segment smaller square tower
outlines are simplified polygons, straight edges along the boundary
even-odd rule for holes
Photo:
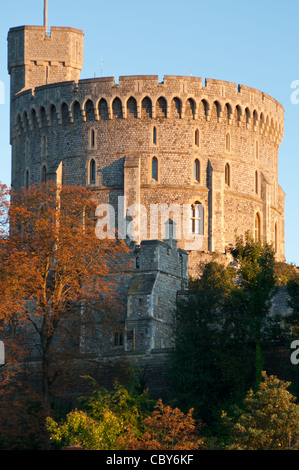
[[[188,255],[186,251],[177,248],[177,242],[174,238],[162,241],[156,240],[145,240],[134,249],[135,266],[128,292],[127,303],[126,334],[126,343],[125,347],[127,351],[145,352],[149,353],[153,350],[167,349],[173,347],[173,317],[175,310],[177,297],[180,292],[188,290]]]
[[[18,171],[18,160],[14,155],[18,155],[18,143],[15,139],[13,128],[16,121],[17,113],[17,102],[16,97],[20,92],[31,89],[33,94],[36,87],[67,81],[79,81],[83,63],[83,41],[84,35],[82,31],[77,29],[66,27],[53,27],[48,32],[46,26],[22,26],[9,29],[8,36],[8,70],[11,79],[10,84],[10,140],[12,147],[12,184],[14,184],[15,176]]]
[[[52,27],[49,33],[44,26],[22,26],[9,29],[8,37],[8,71],[11,77],[11,98],[21,91],[52,83],[68,81],[72,80],[79,81],[83,63],[83,39],[84,35],[82,31],[77,29],[66,27]]]

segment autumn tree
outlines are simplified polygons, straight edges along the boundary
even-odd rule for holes
[[[174,408],[169,405],[165,405],[160,398],[156,404],[154,410],[150,416],[144,418],[143,423],[144,431],[138,436],[130,426],[124,435],[119,438],[119,441],[126,450],[197,450],[204,447],[204,441],[199,435],[200,424],[196,428],[196,423],[193,417],[193,409],[191,409],[185,414],[178,407]]]
[[[47,411],[50,407],[51,390],[58,373],[69,359],[73,357],[74,350],[78,350],[78,340],[81,326],[92,325],[87,334],[93,334],[92,324],[100,321],[102,330],[109,329],[114,317],[113,312],[117,313],[121,301],[117,296],[115,290],[117,276],[127,267],[127,248],[121,239],[98,239],[95,232],[95,214],[96,202],[93,197],[93,193],[82,187],[68,186],[58,187],[53,181],[41,185],[33,185],[28,189],[9,193],[11,200],[9,207],[9,233],[2,233],[1,243],[0,276],[0,318],[7,341],[13,339],[13,343],[22,346],[27,358],[30,351],[41,362],[41,375],[43,403]],[[0,209],[0,227],[5,226],[7,211],[7,191],[2,187],[2,201]],[[8,362],[13,351],[8,348]],[[72,353],[68,355],[69,348],[73,348]]]
[[[111,393],[103,390],[96,391],[94,395],[86,401],[87,406],[82,409],[76,409],[70,412],[62,422],[57,422],[52,418],[46,419],[53,446],[57,448],[78,445],[87,450],[166,450],[195,450],[204,446],[204,441],[198,435],[199,428],[192,416],[192,410],[185,414],[178,409],[164,404],[160,398],[153,407],[152,401],[146,391],[136,395],[122,386],[117,386]]]
[[[263,370],[262,375],[263,379],[255,393],[253,389],[249,390],[243,402],[243,406],[235,408],[234,413],[229,416],[224,413],[223,418],[230,427],[232,443],[228,447],[229,449],[248,450],[285,450],[298,448],[299,428],[299,407],[296,403],[296,398],[287,390],[291,383],[280,380],[275,376],[272,375],[268,376]]]

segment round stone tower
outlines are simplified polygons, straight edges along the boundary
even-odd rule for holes
[[[8,66],[11,77],[11,114],[12,184],[15,189],[52,178],[64,184],[84,185],[93,190],[99,202],[109,205],[115,218],[115,226],[122,234],[134,225],[134,237],[138,243],[144,239],[161,239],[169,237],[163,228],[169,219],[173,219],[174,235],[180,247],[189,251],[189,265],[191,269],[203,253],[217,252],[225,254],[228,245],[235,242],[235,237],[248,231],[257,239],[273,243],[278,259],[284,261],[284,193],[278,182],[278,151],[283,136],[284,108],[269,95],[249,87],[224,81],[185,76],[165,76],[161,83],[156,76],[120,76],[117,84],[113,77],[80,80],[83,57],[83,32],[70,28],[52,28],[48,35],[44,27],[24,26],[11,29],[8,36]]]

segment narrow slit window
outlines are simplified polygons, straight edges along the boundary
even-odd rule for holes
[[[231,182],[230,167],[229,163],[226,163],[225,168],[225,184],[228,186],[230,186]]]
[[[156,145],[157,143],[157,131],[156,127],[153,127],[153,134],[152,136],[153,140],[153,144]]]
[[[156,157],[153,157],[152,162],[152,179],[156,181],[158,180],[158,161]]]
[[[96,169],[96,165],[94,160],[93,159],[90,161],[89,176],[89,183],[91,184],[95,184]]]
[[[91,148],[94,148],[95,146],[95,133],[94,129],[91,129],[90,138],[90,144]]]
[[[47,166],[43,165],[41,174],[41,178],[42,182],[46,182],[47,178],[47,172],[46,167]]]
[[[226,151],[230,152],[231,148],[231,138],[229,133],[227,133],[226,136],[226,141],[225,145],[226,147]]]
[[[200,163],[198,159],[195,159],[194,163],[193,164],[193,175],[194,179],[198,182],[200,182]]]
[[[194,140],[195,146],[199,147],[199,130],[197,129],[196,128],[195,133]]]

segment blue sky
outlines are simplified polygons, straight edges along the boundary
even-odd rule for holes
[[[103,76],[113,76],[118,80],[119,75],[158,75],[161,79],[165,75],[189,75],[226,80],[256,88],[272,96],[282,104],[285,110],[285,127],[284,138],[279,151],[279,181],[286,194],[285,212],[286,261],[299,265],[299,245],[298,241],[299,225],[298,215],[299,197],[299,104],[292,103],[291,96],[297,90],[290,87],[298,79],[296,86],[299,91],[299,29],[298,25],[299,11],[299,0],[252,0],[246,2],[241,0],[183,0],[161,0],[141,1],[133,0],[104,2],[97,0],[48,0],[48,26],[69,26],[82,29],[85,35],[84,46],[84,64],[81,78],[90,78],[101,75],[101,58],[103,58]],[[2,10],[0,18],[0,166],[0,181],[10,186],[9,103],[9,78],[7,70],[7,34],[10,27],[25,25],[42,25],[44,0],[10,0]],[[1,97],[1,88],[4,84],[4,103]],[[299,92],[294,95],[299,100]]]

